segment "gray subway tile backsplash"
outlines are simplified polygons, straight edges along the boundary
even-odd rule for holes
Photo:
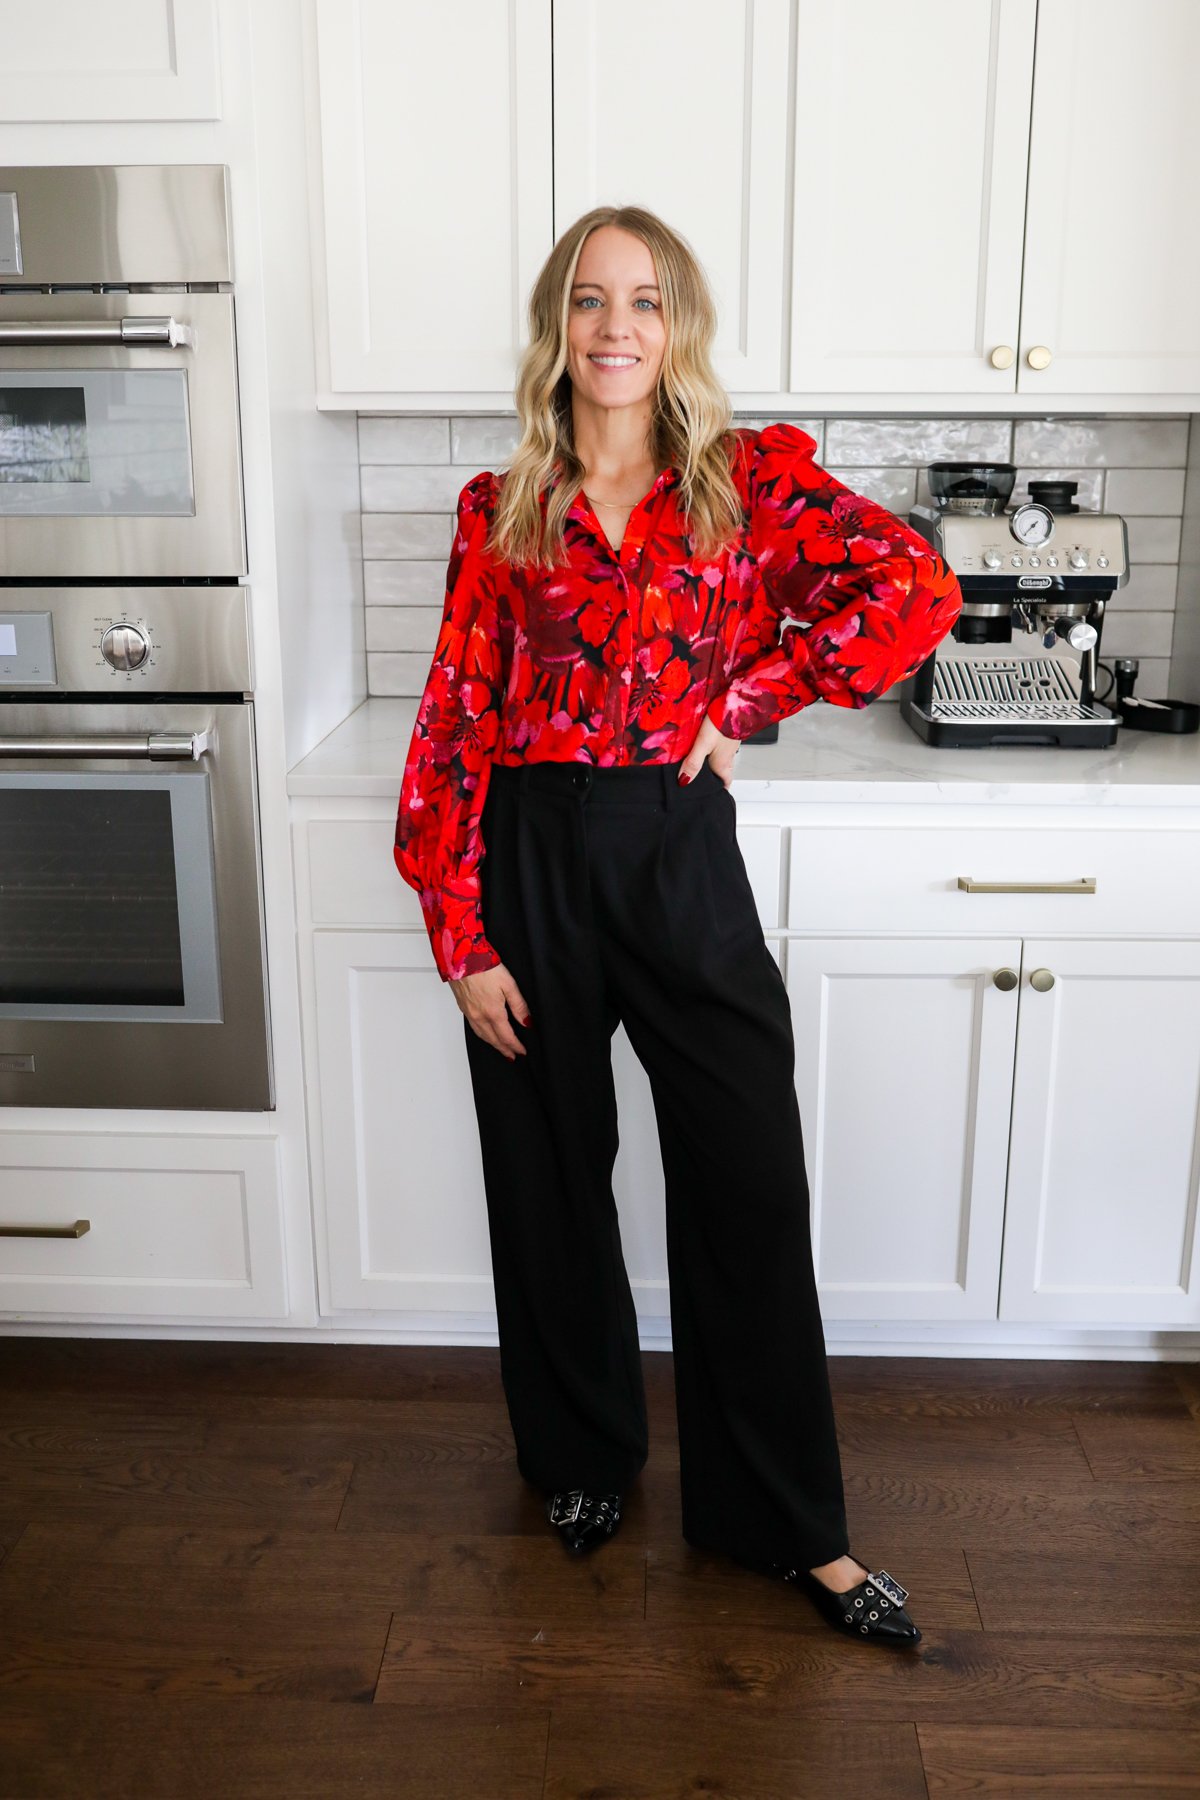
[[[1106,508],[1125,516],[1130,543],[1131,581],[1109,601],[1101,654],[1140,657],[1139,692],[1166,692],[1176,606],[1200,605],[1200,596],[1177,593],[1189,417],[976,419],[815,418],[785,415],[817,439],[817,460],[842,482],[904,517],[913,504],[931,505],[926,473],[930,461],[979,459],[1016,462],[1019,472],[1012,499],[1027,498],[1029,479],[1065,478],[1077,481],[1076,503],[1086,509]],[[360,416],[358,420],[369,693],[417,697],[423,690],[439,626],[458,493],[472,473],[504,464],[518,441],[516,415]],[[738,413],[735,423],[761,426],[770,420]]]

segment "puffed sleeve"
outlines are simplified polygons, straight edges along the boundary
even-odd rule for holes
[[[485,851],[479,824],[499,732],[503,679],[497,615],[497,567],[483,549],[489,522],[487,503],[495,478],[486,471],[465,484],[458,499],[456,525],[448,566],[442,622],[407,754],[397,813],[394,855],[399,873],[418,894],[436,965],[443,981],[486,969],[503,960],[484,936],[480,905],[480,867]]]
[[[963,605],[958,579],[926,539],[878,503],[853,492],[812,460],[817,440],[794,425],[779,421],[762,429],[749,447],[747,474],[750,547],[760,572],[767,604],[735,619],[736,647],[726,645],[727,685],[707,707],[707,717],[727,736],[742,739],[820,699],[846,708],[862,708],[915,671],[950,630]]]

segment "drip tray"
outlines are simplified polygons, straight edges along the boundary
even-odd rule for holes
[[[996,658],[983,660],[941,659],[934,666],[932,704],[928,709],[932,717],[1029,720],[1090,720],[1111,718],[1110,710],[1082,702],[1063,662],[1050,658]]]
[[[1116,741],[1118,720],[1104,704],[1083,702],[1064,663],[1053,658],[945,659],[935,661],[930,699],[922,704],[909,699],[901,701],[902,716],[926,741],[954,748],[1021,742],[1098,748]]]

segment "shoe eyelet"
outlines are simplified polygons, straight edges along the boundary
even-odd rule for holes
[[[856,1599],[854,1603],[856,1608],[861,1608],[864,1603],[863,1599],[861,1597]]]
[[[869,1615],[870,1619],[874,1619],[878,1617],[878,1611],[872,1610]]]
[[[846,1613],[845,1618],[846,1622],[852,1622],[853,1618],[853,1613]]]
[[[862,1634],[867,1634],[869,1629],[867,1625],[863,1625],[859,1627]]]

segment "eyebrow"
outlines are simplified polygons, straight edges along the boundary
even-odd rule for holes
[[[572,291],[581,287],[597,288],[601,292],[605,291],[602,284],[583,282],[572,283]],[[638,285],[633,291],[637,292],[643,289],[651,289],[656,292],[660,291],[658,285],[653,283],[643,283]]]

